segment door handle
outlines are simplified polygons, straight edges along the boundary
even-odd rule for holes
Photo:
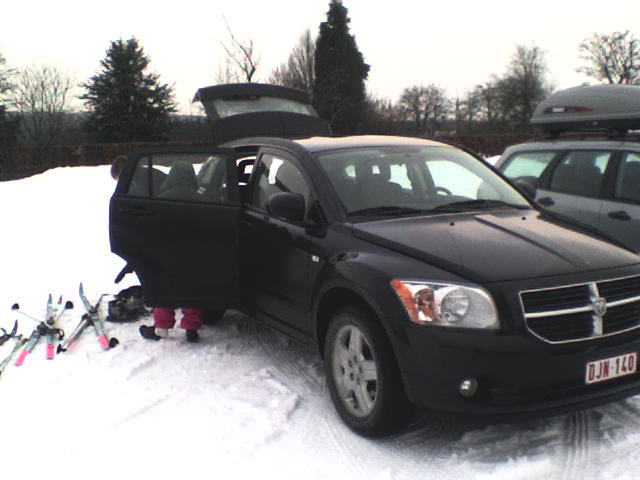
[[[155,214],[152,210],[142,207],[132,207],[130,208],[124,208],[120,209],[120,213],[124,215],[131,216],[150,216]]]
[[[608,216],[616,220],[627,221],[631,220],[631,218],[626,211],[614,211],[608,213]]]
[[[550,197],[545,197],[538,200],[538,203],[544,206],[550,207],[551,206],[555,205],[555,201]]]

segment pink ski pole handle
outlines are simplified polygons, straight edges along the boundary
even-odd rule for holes
[[[98,337],[100,343],[102,347],[106,350],[110,349],[109,343],[106,337],[106,335],[102,334]]]
[[[29,353],[29,351],[27,350],[23,350],[17,359],[15,363],[16,366],[20,366],[23,364],[26,357]]]
[[[47,344],[46,357],[48,359],[54,359],[55,353],[53,344]]]

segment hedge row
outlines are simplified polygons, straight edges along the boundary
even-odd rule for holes
[[[42,147],[18,147],[7,149],[0,149],[0,181],[14,180],[28,177],[53,168],[69,166],[93,166],[110,164],[117,155],[126,155],[131,152],[143,148],[182,145],[203,145],[212,144],[212,142],[200,141],[188,141],[184,142],[152,142],[76,145],[69,145]]]
[[[0,149],[0,181],[14,180],[31,176],[45,171],[52,168],[67,166],[92,166],[110,164],[114,157],[121,154],[126,154],[141,148],[183,145],[214,145],[210,141],[184,141],[177,142],[129,143],[52,146],[46,147],[17,147],[9,149]],[[480,135],[452,136],[440,137],[445,141],[468,148],[487,157],[499,155],[507,146],[530,139],[534,135],[520,134],[510,135]]]

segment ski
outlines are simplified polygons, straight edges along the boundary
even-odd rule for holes
[[[12,358],[19,349],[25,344],[27,340],[23,339],[21,335],[18,335],[14,337],[16,340],[15,344],[9,355],[0,362],[0,377],[4,371],[5,367],[8,365]]]
[[[33,350],[42,336],[45,336],[47,344],[46,349],[46,359],[53,359],[55,355],[55,350],[54,345],[56,337],[60,342],[64,337],[64,331],[60,328],[56,327],[56,323],[66,311],[73,308],[73,303],[68,301],[62,306],[62,296],[60,296],[58,301],[55,305],[51,294],[49,294],[46,309],[46,321],[40,321],[21,311],[17,303],[13,305],[12,309],[38,323],[27,340],[24,348],[18,357],[15,363],[16,366],[21,366],[24,362],[26,358]]]
[[[104,325],[99,313],[99,309],[102,299],[108,294],[102,294],[93,306],[86,296],[84,291],[83,284],[80,282],[79,291],[79,295],[84,306],[87,311],[82,317],[81,320],[67,340],[58,346],[58,353],[64,352],[75,342],[88,326],[93,326],[98,338],[99,342],[103,349],[107,350],[116,346],[119,342],[115,337],[108,340],[105,330]]]
[[[0,336],[0,345],[4,344],[4,343],[10,339],[15,339],[15,344],[13,348],[10,352],[8,356],[3,359],[0,363],[0,376],[5,368],[11,360],[17,351],[26,343],[26,339],[22,339],[22,335],[17,334],[18,326],[18,321],[16,320],[12,329],[10,333],[7,333],[5,329],[1,328],[0,329],[4,332],[2,336]]]

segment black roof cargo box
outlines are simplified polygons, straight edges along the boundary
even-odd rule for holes
[[[557,133],[565,131],[586,130],[625,130],[640,129],[640,86],[624,85],[595,85],[593,86],[581,86],[559,91],[551,95],[538,105],[531,119],[531,124],[547,132]]]
[[[286,138],[302,138],[312,136],[325,136],[331,134],[329,124],[318,116],[305,92],[282,86],[254,83],[226,84],[200,88],[193,99],[202,103],[212,126],[214,141],[221,143],[244,137],[267,136]]]

